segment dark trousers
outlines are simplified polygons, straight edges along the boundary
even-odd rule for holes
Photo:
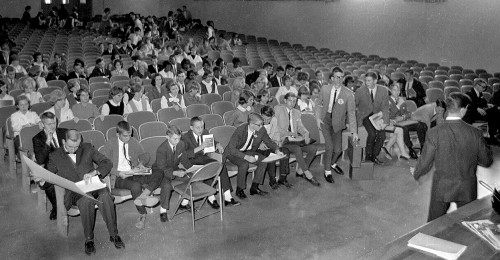
[[[362,122],[363,126],[364,126],[368,134],[366,144],[366,158],[367,160],[371,160],[378,156],[383,145],[386,137],[385,131],[379,131],[374,128],[370,121],[369,116],[365,118],[364,118]]]
[[[313,144],[311,145],[310,145],[301,146],[294,144],[287,143],[289,144],[284,144],[283,147],[287,148],[290,152],[291,153],[295,155],[298,166],[302,169],[301,170],[305,171],[309,170],[309,167],[314,159],[316,155],[317,150],[317,146]],[[304,151],[307,155],[304,159]]]
[[[233,155],[227,155],[227,159],[238,167],[237,182],[237,189],[242,190],[246,189],[246,178],[248,171],[249,166],[249,162],[242,158],[237,157]],[[253,164],[257,164],[257,168],[254,174],[253,182],[258,184],[262,183],[266,169],[268,163],[263,163],[262,160],[266,157],[261,154],[257,152],[249,151],[245,151],[245,155],[253,156],[257,155],[258,157],[257,161]]]
[[[431,196],[431,200],[429,209],[428,222],[429,222],[446,214],[446,213],[450,206],[451,202],[445,202],[434,199]],[[470,202],[454,202],[457,204],[457,208],[459,208],[465,205]]]
[[[162,180],[163,175],[155,174],[149,175],[136,175],[123,179],[121,177],[117,177],[115,183],[115,188],[131,190],[132,198],[134,200],[142,194],[143,188],[151,191],[152,192],[159,186]],[[140,214],[147,214],[146,210],[144,206],[135,206]]]
[[[220,174],[221,186],[224,192],[225,191],[227,190],[232,191],[232,188],[230,180],[228,174],[227,168],[224,166],[223,167]],[[197,156],[189,161],[194,165],[204,165],[213,162],[218,161],[205,155],[201,155],[203,156]],[[211,184],[213,180],[208,180],[205,182],[209,185]]]
[[[53,184],[46,182],[45,181],[44,185],[40,185],[40,188],[45,191],[46,196],[47,198],[50,202],[52,206],[52,209],[55,210],[57,209],[56,196],[54,186]]]
[[[284,176],[288,175],[290,171],[289,163],[289,159],[290,151],[286,148],[281,146],[280,151],[287,155],[285,158],[279,160],[280,164],[279,163],[280,171],[280,175]],[[269,184],[271,185],[275,183],[276,183],[276,165],[277,161],[269,163],[267,163],[267,170],[269,177]],[[258,152],[267,157],[270,153],[274,152],[268,149],[266,150],[258,150]]]
[[[411,141],[409,132],[412,131],[416,131],[419,141],[421,148],[422,149],[425,142],[425,136],[428,129],[427,125],[426,124],[422,122],[418,122],[418,123],[401,127],[403,130],[404,144],[411,150],[412,150],[413,144]]]
[[[497,107],[493,107],[491,108],[485,109],[486,115],[484,116],[481,115],[476,111],[467,110],[467,111],[463,118],[462,117],[463,121],[472,125],[475,122],[480,120],[485,121],[488,123],[488,130],[490,137],[494,137],[497,133],[500,128],[500,123],[498,119],[500,115],[500,111]]]
[[[85,236],[86,240],[92,240],[94,237],[95,215],[96,210],[95,208],[96,202],[86,197],[80,195],[76,193],[66,190],[67,193],[71,193],[64,197],[70,200],[66,205],[76,203],[79,209],[80,213]],[[114,200],[110,193],[108,188],[104,188],[93,192],[87,193],[91,196],[95,198],[102,203],[98,204],[99,210],[105,222],[110,236],[118,235],[117,223],[116,216]]]
[[[342,152],[342,131],[334,132],[332,125],[332,118],[330,113],[327,113],[324,119],[323,123],[321,127],[325,141],[325,152],[323,156],[323,160],[324,168],[327,172],[331,170],[331,165],[335,164],[340,156]]]

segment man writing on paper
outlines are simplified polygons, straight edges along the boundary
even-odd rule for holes
[[[151,174],[150,169],[145,167],[144,164],[149,162],[150,157],[144,150],[141,144],[132,135],[132,129],[130,125],[127,121],[121,121],[116,125],[117,137],[109,139],[104,146],[102,152],[106,157],[111,159],[113,163],[113,167],[111,171],[111,187],[130,190],[139,215],[136,225],[137,229],[143,229],[145,224],[146,214],[146,210],[145,206],[151,207],[157,204],[160,199],[150,196],[154,190],[158,188],[163,178],[163,174]]]
[[[84,181],[89,182],[92,177],[97,175],[101,179],[108,175],[113,166],[112,162],[99,152],[89,143],[82,143],[81,134],[76,130],[68,130],[66,134],[61,146],[52,152],[49,156],[49,160],[47,165],[47,169],[55,174],[74,182]],[[75,202],[80,211],[82,223],[86,240],[85,243],[85,252],[89,255],[95,252],[94,240],[95,210],[96,202],[71,191],[66,190],[64,204],[68,210]],[[101,202],[99,209],[106,224],[111,240],[117,249],[126,247],[118,234],[115,207],[112,196],[107,188],[104,188],[87,193]],[[98,169],[93,168],[95,163]]]
[[[190,130],[181,137],[181,140],[185,143],[186,147],[185,153],[190,161],[193,165],[204,165],[216,161],[205,153],[205,149],[215,144],[204,140],[204,136],[209,135],[208,131],[204,129],[204,121],[199,117],[193,117],[190,122]],[[226,167],[224,166],[220,174],[221,186],[224,191],[225,206],[233,206],[241,204],[231,196],[232,188]],[[219,205],[214,195],[208,197],[208,202],[211,207],[215,209],[219,209]],[[216,148],[218,153],[223,153],[224,149],[220,143],[215,143]],[[208,180],[210,183],[212,180]]]
[[[451,202],[456,202],[457,207],[461,207],[477,198],[477,178],[476,174],[477,164],[488,168],[493,162],[491,150],[485,141],[480,130],[464,122],[462,118],[465,114],[467,110],[467,106],[470,101],[468,97],[460,93],[452,93],[445,101],[448,114],[444,123],[432,128],[428,131],[425,144],[423,150],[415,168],[410,168],[416,180],[430,171],[433,165],[435,165],[435,172],[433,178],[431,193],[431,199],[429,211],[428,222],[445,214],[449,207]]]

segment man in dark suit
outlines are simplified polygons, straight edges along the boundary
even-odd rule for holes
[[[425,90],[423,87],[421,82],[414,78],[414,74],[413,70],[407,70],[405,73],[405,78],[401,80],[402,86],[401,90],[401,94],[402,96],[407,98],[407,100],[412,100],[416,103],[417,107],[419,107],[425,104],[425,100],[426,94]]]
[[[163,68],[162,67],[158,65],[158,57],[156,55],[152,55],[151,60],[152,58],[152,64],[148,66],[148,72],[151,74],[156,74],[160,72]]]
[[[270,78],[270,80],[269,80],[272,87],[280,87],[284,85],[284,83],[282,79],[285,74],[285,72],[282,66],[279,66],[277,69],[276,75],[275,76]]]
[[[105,77],[110,78],[111,76],[111,75],[110,71],[106,68],[105,67],[105,63],[103,59],[102,58],[98,58],[96,61],[96,65],[93,70],[91,74],[90,73],[90,78],[95,77]]]
[[[433,166],[435,167],[431,192],[431,199],[429,211],[428,222],[445,214],[449,207],[451,202],[456,202],[457,207],[461,207],[477,198],[477,178],[476,174],[477,164],[488,168],[493,162],[492,153],[485,141],[480,130],[466,123],[461,119],[466,112],[469,101],[467,97],[460,93],[452,93],[446,100],[446,106],[448,114],[446,121],[428,131],[423,151],[414,169],[410,168],[416,180],[430,171]]]
[[[325,171],[325,178],[330,184],[334,182],[331,172],[331,168],[339,175],[345,174],[336,163],[342,152],[342,132],[346,127],[346,122],[349,122],[349,132],[353,135],[354,142],[358,140],[357,132],[356,111],[356,106],[353,92],[342,84],[344,74],[342,69],[338,67],[333,67],[330,79],[334,85],[323,85],[321,91],[322,94],[320,99],[322,107],[320,116],[322,133],[325,138],[325,146],[326,150],[323,158],[323,162]]]
[[[182,140],[181,142],[181,132],[177,126],[169,125],[166,132],[167,138],[158,148],[156,154],[156,160],[152,167],[152,174],[163,174],[163,179],[160,185],[161,189],[160,200],[160,218],[161,222],[167,222],[168,220],[167,210],[169,209],[171,194],[173,190],[172,181],[177,178],[181,179],[186,176],[186,171],[180,168],[179,163],[186,169],[190,169],[193,165],[188,159],[186,151],[186,146]],[[189,209],[188,202],[185,198],[181,203],[180,209]]]
[[[85,70],[84,64],[83,64],[79,62],[75,61],[73,68],[74,68],[74,71],[70,72],[68,75],[68,80],[75,78],[81,79],[80,78],[86,79],[87,77]]]
[[[49,160],[47,164],[47,169],[56,174],[73,182],[77,182],[82,181],[89,182],[92,177],[98,176],[100,180],[109,174],[113,166],[112,162],[102,154],[97,151],[90,143],[81,143],[81,134],[76,130],[67,131],[61,147],[54,150],[49,156]],[[64,201],[67,210],[76,203],[80,211],[82,223],[86,240],[85,243],[85,252],[89,255],[95,253],[94,238],[95,214],[95,201],[68,190],[66,190]],[[101,202],[99,205],[99,209],[106,224],[111,240],[117,249],[124,248],[125,246],[118,233],[114,201],[108,188],[104,188],[92,192],[86,193]],[[97,169],[93,166],[97,164]]]
[[[49,154],[62,145],[62,141],[65,137],[67,129],[63,128],[57,128],[56,116],[51,112],[46,112],[41,115],[41,124],[44,129],[32,138],[33,148],[37,164],[46,167],[49,159]],[[53,184],[41,180],[39,184],[42,190],[45,190],[46,195],[52,206],[49,219],[54,220],[57,218],[57,208],[55,190]]]
[[[130,76],[131,77],[139,71],[139,67],[140,57],[137,55],[135,55],[131,57],[131,58],[133,62],[133,66],[129,67],[128,69],[128,73]]]
[[[47,76],[46,81],[57,80],[62,80],[66,82],[68,78],[68,76],[64,71],[63,72],[59,66],[54,66],[53,71],[54,72],[49,72]]]
[[[104,56],[105,55],[112,55],[116,53],[117,51],[114,47],[113,43],[109,42],[107,47],[108,47],[103,53],[102,55]]]
[[[265,158],[257,150],[262,142],[270,149],[276,153],[276,154],[283,155],[278,146],[271,140],[263,126],[263,118],[259,115],[255,113],[251,113],[248,117],[248,123],[242,124],[235,130],[224,152],[224,158],[226,158],[232,163],[236,165],[238,169],[236,194],[241,200],[246,198],[244,191],[246,188],[246,177],[250,163],[255,163],[257,166],[250,191],[250,195],[258,194],[259,195],[266,195],[266,192],[259,189],[259,184],[262,183],[267,165],[261,161]]]
[[[210,133],[204,129],[204,121],[198,117],[192,117],[190,124],[190,130],[186,133],[182,135],[181,140],[185,143],[186,147],[185,154],[186,152],[188,158],[193,165],[204,165],[216,161],[205,153],[204,149],[211,146],[211,143],[208,143],[203,140],[203,136]],[[225,206],[231,205],[231,206],[241,204],[231,197],[232,188],[226,167],[223,168],[220,174],[222,188],[224,192]],[[208,202],[211,207],[215,209],[219,208],[218,202],[213,195],[208,198]],[[224,150],[221,144],[216,142],[215,145],[218,152],[223,154]],[[210,183],[213,180],[209,180]]]
[[[474,84],[474,88],[466,93],[471,100],[466,113],[462,120],[467,123],[472,124],[475,122],[480,120],[487,121],[488,125],[488,129],[490,138],[488,140],[490,144],[495,145],[500,144],[495,137],[499,128],[498,112],[498,108],[493,107],[491,108],[488,107],[488,102],[483,98],[483,93],[488,87],[486,82],[481,79],[477,79]]]
[[[379,154],[385,140],[385,130],[376,130],[370,121],[368,117],[380,112],[382,113],[383,119],[385,125],[389,124],[389,99],[388,90],[386,87],[376,84],[378,76],[375,72],[368,72],[365,76],[365,85],[356,90],[355,95],[355,101],[357,109],[357,121],[358,125],[363,125],[368,133],[366,144],[366,161],[372,161],[376,164],[383,164],[377,157]]]

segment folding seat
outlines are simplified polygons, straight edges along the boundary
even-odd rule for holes
[[[127,121],[131,124],[130,125],[138,129],[141,124],[148,122],[152,122],[157,121],[156,115],[153,112],[149,111],[138,111],[128,114],[126,117]]]
[[[101,89],[110,90],[111,88],[111,84],[108,82],[94,82],[89,84],[89,92],[92,93],[96,90]]]
[[[467,79],[461,79],[459,82],[460,86],[469,85],[471,85],[472,87],[473,83],[473,80]]]
[[[52,104],[48,102],[41,102],[43,103],[38,103],[31,106],[31,111],[35,112],[39,115],[40,115],[53,106],[52,105]]]
[[[449,77],[446,75],[437,75],[434,77],[434,81],[435,80],[439,81],[443,83],[447,80],[449,80]]]
[[[92,124],[87,120],[85,119],[81,119],[76,122],[73,120],[65,121],[60,123],[58,127],[62,128],[71,129],[75,129],[79,131],[85,131],[92,130]]]
[[[463,76],[460,74],[450,74],[450,80],[454,80],[458,82],[462,79],[463,79]]]
[[[471,85],[464,85],[462,86],[461,87],[461,91],[464,95],[465,94],[469,92],[473,89],[473,86]]]
[[[428,99],[428,103],[433,103],[437,100],[439,99],[444,100],[444,93],[443,89],[437,88],[430,88],[426,90],[426,94]]]
[[[448,97],[451,93],[455,93],[456,92],[460,93],[461,91],[459,87],[452,86],[448,86],[444,88],[444,93],[445,97]]]
[[[139,135],[141,140],[145,138],[156,136],[166,136],[167,125],[163,122],[154,121],[152,122],[147,122],[140,125],[138,129]]]
[[[429,83],[428,81],[429,88],[438,88],[442,90],[444,90],[444,86],[443,82],[439,81],[430,81]]]
[[[420,76],[419,79],[419,81],[423,82],[427,84],[429,82],[434,80],[434,78],[430,76]]]
[[[224,124],[222,116],[218,114],[204,114],[206,115],[201,115],[200,118],[204,121],[205,125],[205,129],[208,130],[218,126],[223,126]]]
[[[186,114],[188,118],[191,118],[195,116],[200,116],[204,114],[211,114],[210,108],[208,105],[204,104],[193,104],[186,107]]]
[[[93,121],[94,129],[101,132],[102,133],[106,133],[108,129],[113,128],[111,127],[116,127],[117,123],[125,120],[122,116],[118,115],[106,115],[102,121],[100,117],[95,118]]]
[[[459,88],[460,86],[458,82],[459,81],[453,80],[449,79],[451,80],[446,80],[444,83],[444,87],[455,87]]]
[[[184,133],[190,130],[190,122],[191,118],[186,117],[184,118],[178,118],[174,119],[169,122],[170,125],[174,125],[176,126]]]
[[[156,160],[156,150],[157,152],[159,146],[166,140],[167,140],[166,136],[156,136],[152,137],[142,138],[139,142],[144,149],[144,151],[148,153],[150,157],[150,161],[149,159],[150,164],[153,164]]]
[[[104,135],[101,131],[95,130],[86,130],[88,131],[84,131],[80,132],[82,136],[83,142],[91,143],[96,149],[97,149],[105,144],[106,140]]]
[[[172,120],[177,118],[181,118],[186,117],[186,116],[183,109],[176,110],[175,108],[171,107],[167,108],[165,108],[158,110],[157,115],[158,121],[165,122],[163,123],[167,124]]]
[[[229,111],[233,111],[235,108],[234,104],[229,101],[218,101],[211,104],[212,114],[217,114],[221,116],[223,116],[225,112]]]
[[[448,72],[444,70],[438,70],[434,71],[434,74],[437,75],[444,75],[448,76]]]

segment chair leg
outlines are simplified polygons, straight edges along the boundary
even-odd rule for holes
[[[222,195],[223,192],[222,191],[220,177],[219,175],[218,180],[219,197],[220,205],[220,212],[221,222],[223,222],[223,213],[224,201]]]
[[[195,232],[195,219],[194,210],[195,212],[194,205],[192,190],[192,187],[190,187],[190,196],[191,210],[192,220],[192,224],[193,232]]]
[[[27,165],[24,160],[21,160],[21,168],[22,174],[21,178],[22,184],[22,191],[25,193],[30,193],[30,183],[31,179],[29,175],[29,169]],[[21,156],[23,155],[27,157],[27,156],[26,152],[21,152]]]
[[[65,192],[64,188],[55,185],[54,188],[55,188],[57,205],[57,227],[59,232],[62,236],[67,237],[68,235],[68,230],[69,226],[67,213],[66,209],[64,205],[64,196]]]
[[[181,204],[182,200],[182,195],[179,195],[179,198],[177,204],[171,217],[170,218],[171,221],[175,216]]]
[[[17,169],[16,162],[16,157],[14,147],[14,143],[13,139],[7,139],[8,152],[9,156],[9,163],[10,177],[15,179],[16,177],[16,167]]]
[[[4,134],[4,128],[0,128],[0,165],[4,165],[5,153],[5,147],[4,139],[5,135]]]

